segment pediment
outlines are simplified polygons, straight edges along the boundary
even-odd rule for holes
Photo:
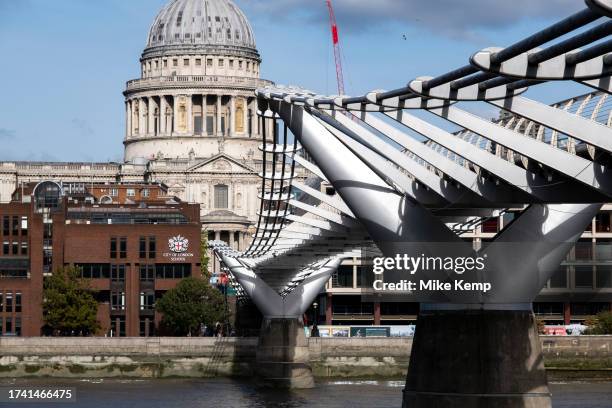
[[[187,173],[256,173],[256,170],[250,166],[231,157],[222,153],[205,160],[201,161],[187,169]]]

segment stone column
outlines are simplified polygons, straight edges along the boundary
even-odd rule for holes
[[[207,116],[208,110],[207,99],[207,95],[202,95],[202,123],[203,121],[202,127],[203,131],[203,135],[210,136],[212,136],[207,134]]]
[[[230,100],[230,114],[229,121],[230,125],[229,127],[230,131],[229,132],[229,136],[231,137],[235,136],[236,132],[236,128],[235,124],[236,120],[236,110],[235,97],[231,95]]]
[[[239,237],[238,250],[243,251],[246,249],[245,246],[245,240],[244,242],[245,232],[240,231],[242,232],[239,232]]]
[[[229,247],[235,249],[234,247],[235,245],[234,235],[235,231],[231,230],[229,232],[229,241],[228,243]]]
[[[126,102],[126,138],[130,138],[132,135],[132,104],[130,100],[129,100],[127,101]]]
[[[177,132],[178,126],[178,95],[173,95],[173,127],[172,132],[173,134]]]
[[[221,120],[222,100],[222,95],[217,95],[216,110],[216,120],[217,130],[216,128],[217,137],[221,137],[224,136],[222,132],[221,125]]]
[[[147,109],[148,115],[148,130],[147,134],[152,135],[156,134],[155,133],[155,105],[154,101],[152,97],[147,97],[148,111]]]
[[[215,237],[215,241],[219,241],[221,237],[221,231],[214,231]]]
[[[139,134],[144,137],[147,133],[147,116],[145,113],[146,108],[146,104],[144,100],[144,98],[139,98]]]
[[[161,95],[160,98],[160,134],[166,134],[167,132],[166,125],[167,127],[166,120],[166,115],[167,103],[166,99],[164,95]]]
[[[248,102],[248,98],[244,97],[244,103],[243,108],[244,106],[243,113],[243,132],[245,136],[248,136],[249,128],[248,117],[249,107]]]
[[[188,94],[187,99],[187,131],[189,134],[193,134],[194,129],[193,112],[193,96]]]

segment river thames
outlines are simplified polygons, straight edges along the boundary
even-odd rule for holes
[[[354,408],[396,408],[401,406],[402,381],[334,381],[320,382],[316,389],[287,392],[258,389],[248,382],[223,379],[197,380],[25,380],[5,380],[0,380],[0,387],[29,387],[33,388],[68,387],[76,389],[76,402],[59,404],[49,403],[29,403],[3,404],[3,406],[34,407],[117,408],[186,408],[217,407],[246,408],[298,408],[302,407],[341,408],[349,407]],[[608,408],[612,406],[612,382],[570,382],[550,384],[553,394],[554,408]]]

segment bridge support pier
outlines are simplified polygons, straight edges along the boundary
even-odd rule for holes
[[[309,350],[302,320],[294,318],[264,318],[257,348],[255,373],[259,386],[275,388],[300,389],[314,388],[315,384],[311,368],[309,364]]]
[[[551,399],[538,334],[536,320],[530,309],[530,305],[502,310],[444,310],[432,305],[423,305],[417,324],[403,400],[403,408],[551,408]]]

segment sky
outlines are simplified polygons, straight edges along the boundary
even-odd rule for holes
[[[146,42],[148,30],[158,12],[168,0],[0,0],[0,160],[73,161],[122,161],[125,120],[124,90],[126,81],[140,77],[139,59]],[[404,86],[418,76],[435,76],[466,64],[473,53],[487,47],[509,45],[583,8],[584,2],[576,0],[340,0],[335,0],[336,15],[339,22],[347,93],[356,96],[375,89],[392,89]],[[326,6],[324,0],[235,0],[251,21],[263,62],[261,71],[262,77],[286,85],[298,85],[321,94],[337,94],[335,68]],[[544,84],[528,91],[528,96],[549,104],[590,90],[576,84]],[[464,107],[485,117],[496,117],[496,110],[483,102]]]

